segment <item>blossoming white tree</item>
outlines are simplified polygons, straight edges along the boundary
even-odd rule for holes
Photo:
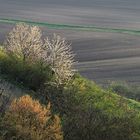
[[[42,38],[42,34],[40,28],[36,26],[31,26],[24,23],[18,23],[9,34],[6,41],[5,49],[8,54],[13,55],[19,58],[23,61],[29,61],[32,63],[36,62],[36,60],[42,60],[43,64],[47,65],[51,65],[50,66],[53,71],[55,75],[55,81],[58,85],[62,85],[67,83],[72,77],[74,75],[74,71],[73,66],[75,62],[74,61],[74,55],[71,50],[71,46],[66,42],[64,38],[62,38],[58,35],[54,35],[52,39],[50,39],[47,37],[43,44]]]
[[[16,56],[24,61],[27,60],[33,61],[41,55],[42,39],[41,41],[42,34],[40,28],[36,26],[31,26],[24,23],[18,23],[9,34],[5,43],[6,45],[6,51],[11,54]]]
[[[43,59],[46,63],[50,64],[51,67],[55,74],[55,79],[57,83],[57,84],[61,85],[66,83],[71,79],[74,74],[75,70],[73,69],[74,61],[74,55],[72,51],[71,50],[71,46],[66,42],[64,38],[62,38],[58,35],[54,34],[53,38],[51,39],[48,38],[48,37],[45,39],[44,50],[42,55]]]

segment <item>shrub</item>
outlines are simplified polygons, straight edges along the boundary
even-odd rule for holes
[[[0,94],[0,115],[3,115],[8,106],[8,105],[10,102],[10,97],[9,96],[4,94]]]
[[[113,82],[109,85],[108,89],[112,91],[113,92],[117,93],[119,95],[129,98],[140,101],[140,88],[135,86],[130,85],[125,82]]]
[[[21,60],[18,58],[14,56],[10,56],[6,54],[4,53],[6,52],[1,51],[0,60],[0,73],[5,76],[5,74],[7,78],[13,81],[15,81],[19,84],[36,91],[47,82],[51,80],[53,76],[53,75],[52,71],[48,65],[42,65],[42,62],[40,61],[36,61],[36,63],[31,63],[27,62],[25,63]]]
[[[4,114],[6,109],[7,109],[8,106],[11,101],[11,99],[12,95],[9,95],[9,91],[11,87],[10,85],[3,80],[0,80],[0,116]]]
[[[42,106],[38,101],[32,99],[30,96],[26,95],[27,96],[24,96],[19,99],[15,99],[11,104],[8,111],[7,110],[1,124],[1,131],[3,131],[3,134],[4,140],[10,140],[14,139],[21,140],[62,140],[63,138],[62,132],[61,129],[60,120],[58,116],[56,115],[53,116],[50,111],[50,105],[49,103],[47,107]],[[5,129],[5,134],[4,132]]]

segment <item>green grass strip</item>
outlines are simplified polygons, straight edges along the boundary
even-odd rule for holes
[[[121,33],[124,33],[134,35],[140,35],[140,30],[125,29],[111,28],[102,27],[92,26],[77,25],[63,24],[57,24],[45,22],[38,22],[26,20],[20,20],[12,19],[0,18],[0,23],[17,24],[15,23],[24,22],[32,25],[45,26],[52,29],[66,29],[75,30],[88,31],[103,32]]]

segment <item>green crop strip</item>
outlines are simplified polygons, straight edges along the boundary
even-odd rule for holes
[[[45,22],[37,22],[26,20],[20,20],[12,19],[0,18],[0,23],[16,24],[16,23],[20,22],[24,22],[32,25],[45,26],[49,28],[56,29],[66,29],[75,30],[88,31],[103,32],[121,33],[123,33],[135,35],[140,35],[140,30],[125,29],[109,28],[104,27],[90,26],[78,25],[62,24],[56,24]]]

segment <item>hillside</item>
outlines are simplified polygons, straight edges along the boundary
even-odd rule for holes
[[[24,87],[30,93],[24,93],[29,95],[27,95],[8,103],[1,100],[0,109],[2,108],[0,119],[0,133],[1,135],[0,140],[5,140],[15,138],[18,140],[51,140],[106,140],[140,140],[140,103],[136,101],[116,94],[111,90],[102,88],[92,81],[89,80],[80,76],[73,66],[75,62],[70,46],[64,39],[57,35],[55,35],[51,38],[46,38],[43,44],[40,28],[36,26],[31,26],[24,23],[20,23],[12,30],[7,38],[5,45],[1,47],[0,54],[0,76],[10,82],[15,84],[15,87]],[[13,95],[21,96],[19,91],[19,94],[12,90]]]
[[[124,123],[128,123],[128,128],[130,123],[126,122],[127,120],[131,121],[135,118],[136,124],[139,125],[139,123],[137,122],[140,118],[139,119],[140,109],[140,103],[136,101],[131,99],[125,98],[114,93],[112,91],[106,90],[102,88],[93,82],[78,75],[74,78],[74,80],[69,84],[71,85],[67,85],[63,91],[64,92],[55,89],[57,88],[52,86],[48,88],[46,94],[53,105],[54,111],[60,113],[61,113],[61,118],[65,120],[63,117],[63,114],[68,115],[69,113],[71,114],[69,120],[64,126],[64,127],[66,131],[65,133],[67,133],[71,134],[66,136],[66,139],[71,139],[71,135],[76,134],[73,135],[78,135],[77,137],[81,136],[79,134],[77,134],[82,132],[79,129],[79,127],[83,127],[82,124],[83,123],[89,127],[92,134],[96,137],[95,132],[98,133],[102,133],[97,135],[100,135],[98,136],[105,134],[108,140],[111,134],[112,136],[111,131],[109,135],[107,131],[106,133],[106,129],[111,129],[107,127],[112,127],[112,125],[117,125],[118,121],[121,121],[121,126],[116,126],[122,131],[121,129],[127,130],[128,129],[123,127]],[[43,101],[41,95],[36,91],[35,95],[30,94],[32,95],[30,96],[34,96],[44,103],[44,99]],[[12,79],[7,74],[1,73],[8,81],[13,81],[13,83],[18,83]],[[88,119],[94,119],[89,121],[94,124],[98,125],[99,129],[98,131],[94,131],[98,128],[92,126],[92,124],[88,124],[86,123],[90,120]],[[93,108],[94,112],[87,112],[92,116],[86,116],[85,112],[91,108]],[[83,136],[81,137],[87,137],[87,131],[84,127],[82,131]],[[2,64],[4,53],[2,50],[1,53],[0,64]],[[87,120],[77,120],[77,119],[82,117],[83,114],[86,119]],[[19,91],[19,94],[13,90],[12,89],[12,93],[17,95],[17,96],[21,95]],[[79,106],[83,106],[82,112],[80,111]],[[79,126],[77,127],[75,123],[74,122],[78,123]],[[29,89],[28,85],[25,84],[27,89]],[[105,130],[100,130],[103,127],[105,127]],[[72,132],[72,127],[76,127],[75,128]],[[117,128],[111,128],[116,131]],[[120,136],[116,136],[117,140]],[[24,86],[24,82],[20,82],[23,83],[22,87]],[[71,121],[74,121],[72,126]],[[47,95],[48,91],[51,92]],[[83,133],[83,132],[86,132],[86,134]],[[13,69],[11,69],[12,71],[13,73]],[[18,84],[15,86],[19,86]],[[75,108],[74,110],[71,108]],[[74,111],[78,111],[77,113]],[[70,113],[74,113],[73,115]],[[132,123],[132,127],[134,127]],[[91,140],[90,137],[89,140]],[[13,67],[14,69],[14,64]],[[127,132],[122,132],[125,133]],[[89,136],[92,137],[94,136]]]

